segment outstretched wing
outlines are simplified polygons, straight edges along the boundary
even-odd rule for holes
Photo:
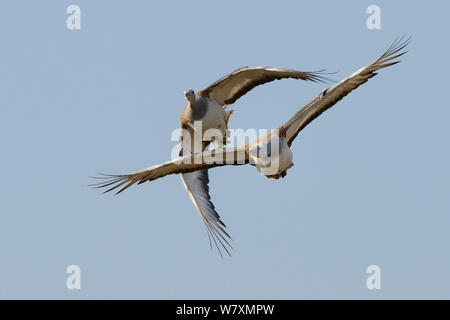
[[[232,248],[227,239],[232,239],[225,230],[226,226],[221,220],[219,215],[216,211],[214,206],[210,199],[208,183],[209,181],[208,170],[205,169],[189,173],[180,174],[182,180],[185,188],[207,228],[211,248],[212,245],[211,239],[222,257],[221,248],[222,248],[230,255],[229,249]]]
[[[323,76],[323,71],[307,72],[270,67],[244,67],[234,71],[230,74],[222,78],[215,82],[207,88],[199,92],[198,95],[211,98],[219,104],[223,106],[231,104],[251,90],[255,87],[271,81],[287,78],[299,79],[316,82],[327,82],[329,80]]]
[[[370,64],[362,68],[336,85],[334,85],[325,90],[300,110],[286,123],[280,128],[280,132],[285,132],[289,147],[299,132],[322,113],[333,106],[345,96],[376,75],[377,70],[396,64],[401,61],[393,61],[408,51],[402,51],[409,43],[411,38],[406,39],[402,38],[393,42],[392,44],[380,57]]]
[[[141,184],[147,181],[152,181],[170,174],[188,173],[199,170],[207,169],[219,166],[230,165],[238,165],[248,163],[248,158],[243,147],[237,148],[228,148],[206,151],[201,153],[186,155],[165,163],[153,166],[143,170],[138,171],[134,173],[117,175],[102,174],[96,179],[103,179],[103,181],[90,185],[97,188],[107,188],[107,192],[120,188],[116,193],[120,193],[135,183]]]

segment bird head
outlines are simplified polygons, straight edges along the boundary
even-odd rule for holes
[[[195,100],[195,94],[193,90],[189,90],[184,92],[184,96],[187,101],[193,103]]]

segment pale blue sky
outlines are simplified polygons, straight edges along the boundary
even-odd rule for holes
[[[185,298],[196,299],[287,298],[450,298],[450,112],[446,97],[449,81],[448,2],[372,1],[347,1],[345,5],[334,1],[229,1],[225,2],[199,1],[7,1],[0,3],[0,88],[1,181],[0,188],[0,298]],[[198,90],[243,65],[268,65],[305,70],[327,69],[340,72],[334,77],[337,81],[377,58],[396,37],[406,33],[415,37],[402,63],[383,71],[307,127],[293,144],[294,165],[285,179],[276,181],[263,178],[252,167],[227,167],[210,171],[211,196],[233,239],[233,257],[222,258],[209,248],[206,231],[177,175],[132,188],[116,197],[86,187],[95,172],[126,173],[168,160],[173,145],[169,134],[178,127],[186,89]],[[235,103],[231,128],[276,128],[325,87],[321,85],[286,79],[257,88]],[[82,290],[69,292],[65,286],[67,265],[78,264],[82,271]],[[72,3],[82,7],[82,29],[73,31],[66,29],[66,9]],[[382,30],[369,31],[366,26],[366,8],[373,3],[381,7]],[[381,266],[381,291],[366,289],[366,267],[373,264]]]

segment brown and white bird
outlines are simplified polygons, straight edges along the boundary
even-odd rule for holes
[[[192,89],[183,93],[187,102],[181,116],[181,123],[182,135],[180,139],[180,156],[195,152],[200,152],[207,149],[212,141],[203,141],[197,146],[194,142],[194,133],[203,138],[206,131],[214,129],[219,132],[222,139],[213,141],[216,148],[220,148],[227,143],[228,122],[233,111],[224,109],[238,100],[238,99],[257,86],[276,80],[291,78],[324,83],[330,81],[324,75],[323,70],[307,72],[271,67],[250,67],[246,66],[238,69],[218,80],[205,89],[195,93]],[[186,190],[200,215],[207,225],[204,217],[214,217],[224,227],[210,199],[208,189],[209,177],[207,169],[188,173],[179,174]],[[201,123],[201,129],[194,124]],[[200,150],[195,150],[196,146]]]
[[[377,74],[376,71],[401,62],[396,59],[407,52],[403,50],[411,40],[402,38],[393,43],[378,59],[357,71],[337,84],[326,89],[302,108],[288,121],[280,127],[260,139],[239,147],[227,147],[184,155],[165,163],[153,166],[131,174],[115,175],[104,175],[100,178],[107,180],[94,185],[99,188],[108,188],[105,193],[116,189],[118,194],[136,183],[140,184],[148,181],[152,181],[170,174],[183,174],[203,172],[211,168],[228,165],[242,165],[249,164],[255,167],[264,176],[277,179],[286,175],[287,170],[293,166],[291,147],[292,143],[300,131],[304,129],[307,125],[325,111],[333,106],[344,97]],[[208,230],[208,235],[214,242],[220,254],[222,247],[229,255],[231,246],[228,241],[229,236],[225,230],[225,226],[221,220],[210,200],[207,174],[199,174],[194,178],[200,180],[191,191],[191,197],[195,198],[194,203],[202,202],[202,206],[209,210],[198,210]]]
[[[223,77],[215,82],[205,89],[195,93],[192,89],[183,93],[187,102],[181,116],[181,128],[193,134],[194,126],[194,121],[200,121],[202,125],[202,136],[205,131],[211,129],[218,129],[225,138],[229,119],[231,115],[232,111],[225,111],[225,108],[235,102],[241,97],[257,86],[276,80],[285,79],[289,78],[315,82],[328,82],[327,78],[323,76],[323,70],[311,72],[307,72],[271,67],[242,67]]]

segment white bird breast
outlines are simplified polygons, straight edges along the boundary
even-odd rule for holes
[[[253,160],[259,173],[266,176],[270,176],[279,174],[285,171],[292,166],[292,153],[285,138],[281,138],[277,135],[273,135],[270,139],[263,142],[250,150],[249,151],[250,156]]]
[[[207,111],[202,121],[203,131],[210,129],[219,129],[222,133],[226,133],[226,113],[223,107],[211,100],[208,100],[208,104]]]

